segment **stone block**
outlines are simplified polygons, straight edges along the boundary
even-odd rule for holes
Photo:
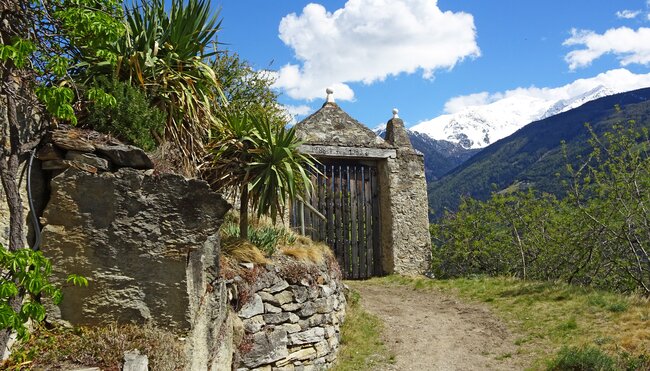
[[[289,345],[299,345],[312,343],[316,343],[324,340],[325,330],[321,327],[315,327],[308,330],[296,333],[290,334],[289,337]]]
[[[274,313],[264,314],[263,316],[265,323],[270,324],[280,324],[289,322],[290,323],[297,323],[297,316],[292,313],[284,312]]]
[[[288,290],[285,290],[274,295],[280,305],[286,304],[291,302],[294,300],[294,296],[292,292]]]
[[[309,299],[309,288],[304,287],[296,285],[291,285],[291,289],[294,294],[294,298],[297,303],[302,303]]]
[[[46,143],[39,149],[36,156],[39,160],[43,161],[54,160],[60,160],[64,158],[63,151],[62,151],[51,143]]]
[[[282,310],[292,312],[296,311],[302,308],[303,305],[299,303],[295,303],[291,302],[292,303],[288,303],[281,306]]]
[[[95,150],[95,146],[89,141],[85,139],[78,136],[78,132],[74,131],[61,130],[57,130],[52,133],[52,142],[58,147],[67,150],[72,150],[84,152],[92,152]]]
[[[268,303],[264,303],[264,312],[267,313],[278,313],[282,312],[282,309]]]
[[[287,345],[288,341],[286,331],[277,328],[259,332],[253,335],[253,348],[248,352],[242,355],[242,363],[246,366],[251,368],[272,363],[282,359],[288,356],[288,352]]]
[[[298,332],[302,330],[301,326],[299,324],[295,323],[286,323],[282,325],[282,328],[287,331],[288,334],[290,334]]]
[[[139,350],[135,349],[135,350],[124,352],[124,364],[121,371],[149,371],[148,362],[148,356],[140,354]]]
[[[96,152],[110,159],[113,164],[118,167],[127,167],[137,169],[153,169],[154,167],[153,163],[143,150],[137,147],[123,144],[117,145],[96,145]]]
[[[244,304],[238,313],[239,317],[244,318],[250,318],[257,315],[264,313],[264,305],[261,298],[258,294],[256,294],[245,304]]]
[[[152,323],[160,327],[188,331],[201,299],[205,297],[207,282],[213,282],[218,271],[219,225],[229,205],[204,182],[171,175],[148,177],[134,169],[122,169],[115,173],[90,174],[70,167],[50,181],[51,191],[49,202],[43,214],[42,251],[53,263],[54,282],[63,282],[69,273],[81,274],[90,280],[89,287],[63,286],[63,292],[66,299],[59,305],[58,316],[75,325],[104,325],[116,322]]]
[[[243,322],[245,331],[250,334],[251,333],[255,333],[261,330],[266,324],[264,320],[262,315],[258,315],[244,320]]]
[[[314,358],[316,354],[316,350],[312,347],[308,347],[306,348],[302,348],[296,351],[290,352],[288,356],[283,360],[276,363],[277,366],[280,367],[287,365],[292,362],[302,360],[302,361]]]
[[[270,293],[265,291],[260,291],[256,293],[262,298],[262,299],[264,303],[268,303],[277,306],[281,305],[280,304],[273,294]]]
[[[109,161],[105,159],[99,157],[93,154],[76,151],[68,151],[65,156],[65,160],[70,160],[79,163],[81,163],[95,167],[96,169],[105,171],[109,170]]]

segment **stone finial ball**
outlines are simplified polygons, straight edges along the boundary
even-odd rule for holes
[[[393,115],[397,115],[399,111],[397,108],[396,108],[392,109],[392,111]]]
[[[329,88],[326,88],[326,93],[329,94],[333,94],[334,90],[333,92],[333,89]]]

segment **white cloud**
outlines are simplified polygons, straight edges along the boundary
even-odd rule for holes
[[[640,10],[629,10],[625,9],[627,10],[617,11],[615,15],[619,18],[626,19],[633,19],[637,17],[641,12]]]
[[[487,92],[481,92],[468,95],[454,97],[447,101],[444,106],[444,111],[447,113],[454,113],[462,110],[468,107],[484,105],[489,103],[495,100],[494,94],[490,94]]]
[[[633,90],[641,88],[650,87],[650,73],[646,74],[635,74],[626,69],[614,69],[597,75],[596,77],[579,79],[563,86],[554,88],[546,87],[539,88],[534,86],[528,87],[521,87],[501,92],[490,93],[486,92],[477,93],[461,96],[453,97],[445,103],[445,113],[450,114],[456,113],[466,108],[470,107],[486,105],[506,98],[517,97],[524,97],[535,98],[551,102],[562,100],[570,100],[599,87],[607,87],[613,92],[621,92]]]
[[[356,82],[371,83],[384,80],[388,76],[421,71],[424,78],[432,78],[435,71],[441,69],[451,69],[463,58],[480,56],[473,16],[462,12],[443,11],[438,8],[436,0],[348,0],[344,7],[333,12],[327,12],[322,5],[313,3],[306,6],[300,15],[293,13],[283,17],[279,27],[279,36],[286,45],[292,48],[300,64],[287,64],[281,68],[275,87],[282,89],[293,99],[313,99],[325,96],[324,89],[331,86],[335,92],[335,98],[339,100],[354,100],[354,91],[345,83]]]
[[[308,114],[312,112],[312,108],[306,105],[297,105],[299,106],[291,105],[282,105],[281,107],[286,113],[290,117],[290,121],[288,124],[292,126],[297,123],[297,118]]]
[[[650,64],[650,28],[642,27],[636,30],[631,29],[627,27],[619,27],[621,28],[609,29],[603,34],[598,34],[593,31],[587,30],[579,30],[573,29],[571,32],[572,36],[563,42],[564,46],[584,45],[583,49],[574,50],[568,53],[565,58],[571,70],[590,65],[595,60],[606,54],[613,54],[617,56],[621,65],[625,66],[631,64],[641,64],[646,65]]]

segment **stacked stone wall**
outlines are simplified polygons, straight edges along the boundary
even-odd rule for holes
[[[340,279],[340,272],[333,258],[322,264],[298,261],[287,257],[276,257],[271,264],[251,267],[246,275],[256,277],[248,284],[238,275],[230,283],[236,292],[234,296],[247,298],[237,313],[242,322],[245,335],[239,346],[239,360],[238,371],[257,370],[320,370],[329,368],[336,359],[340,338],[340,326],[344,319],[346,303],[343,284]]]

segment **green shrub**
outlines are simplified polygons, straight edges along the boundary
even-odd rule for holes
[[[615,360],[597,348],[591,347],[577,348],[579,347],[563,347],[558,353],[556,357],[548,364],[548,370],[559,371],[571,370],[574,371],[600,371],[615,370]]]
[[[24,340],[29,338],[27,323],[31,321],[38,323],[44,320],[46,313],[45,308],[39,300],[43,297],[50,297],[55,304],[59,304],[63,298],[60,288],[49,281],[52,273],[52,267],[50,261],[39,251],[24,248],[13,251],[6,249],[0,244],[0,288],[0,330],[8,329],[16,332],[19,338]],[[70,283],[80,286],[87,286],[88,282],[84,277],[72,274],[66,279]]]
[[[162,137],[166,118],[165,113],[155,107],[151,107],[151,102],[144,91],[125,82],[121,82],[104,78],[97,78],[96,84],[115,98],[115,104],[109,105],[98,102],[91,104],[87,109],[85,124],[100,132],[109,133],[122,140],[142,148],[147,151],[153,150],[157,145],[157,137]]]
[[[650,235],[646,232],[650,221],[650,212],[646,205],[650,203],[650,136],[646,130],[630,123],[626,125],[614,125],[612,131],[591,139],[593,150],[582,167],[575,169],[567,164],[567,172],[572,176],[566,183],[567,198],[559,199],[554,196],[535,192],[532,188],[524,192],[494,193],[490,199],[483,201],[467,198],[462,201],[459,210],[453,214],[449,213],[430,228],[433,245],[432,269],[435,276],[441,278],[468,277],[475,274],[516,276],[525,279],[554,281],[559,280],[572,284],[590,286],[621,292],[640,292],[650,296]],[[605,303],[603,298],[594,298],[594,305],[606,307],[613,312],[626,311],[626,304],[617,302]]]
[[[248,230],[248,238],[251,243],[256,246],[268,256],[273,255],[279,245],[290,245],[294,243],[296,239],[296,235],[282,227],[266,226],[253,226],[249,225]],[[239,236],[239,226],[234,223],[224,223],[221,228],[221,231],[224,238]]]

